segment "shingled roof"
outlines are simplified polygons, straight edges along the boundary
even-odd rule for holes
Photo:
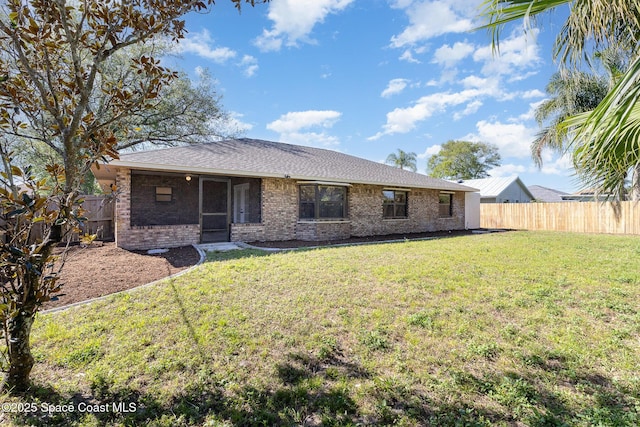
[[[431,189],[468,192],[478,191],[470,187],[389,166],[331,150],[308,147],[270,141],[242,138],[178,147],[122,154],[119,160],[114,160],[106,167],[125,167],[133,169],[233,176],[268,177],[289,178],[299,180],[327,181],[354,184],[373,184],[387,186]]]
[[[563,202],[568,201],[563,198],[563,196],[569,196],[569,193],[537,185],[532,185],[527,187],[534,197],[536,201],[545,202]]]

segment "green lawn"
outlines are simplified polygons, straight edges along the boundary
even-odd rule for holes
[[[25,403],[90,405],[98,411],[23,415],[11,418],[14,425],[143,425],[166,426],[217,425],[376,425],[492,426],[637,426],[640,419],[640,237],[521,232],[512,232],[424,241],[331,248],[273,254],[253,250],[211,255],[208,263],[183,276],[89,305],[38,317],[33,334],[33,346],[38,362],[33,375],[38,397],[23,399]],[[112,404],[136,407],[128,414]]]

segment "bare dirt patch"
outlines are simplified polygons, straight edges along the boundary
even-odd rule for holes
[[[143,251],[130,251],[119,248],[112,242],[95,242],[87,247],[73,246],[69,251],[66,262],[61,274],[62,292],[58,299],[44,304],[43,309],[47,309],[67,305],[129,289],[172,275],[196,264],[200,258],[196,249],[190,246],[170,249],[167,253],[150,255]]]

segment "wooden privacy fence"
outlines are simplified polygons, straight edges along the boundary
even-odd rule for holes
[[[83,207],[86,211],[85,215],[88,219],[82,227],[83,233],[90,234],[97,234],[97,240],[112,240],[114,237],[114,204],[113,199],[105,196],[79,196],[84,199]],[[43,227],[34,227],[32,234],[32,239],[37,239],[42,237]],[[79,241],[79,236],[76,232],[69,236],[71,242],[75,242]]]
[[[617,209],[615,204],[610,202],[572,202],[550,203],[494,204],[480,204],[480,210],[481,228],[497,228],[535,230],[546,230],[593,233],[628,234],[640,235],[640,205],[636,202],[625,201],[620,203]]]
[[[110,240],[114,238],[114,199],[106,196],[84,196],[85,201],[82,206],[87,212],[86,216],[89,220],[84,223],[83,231],[88,234],[97,234],[98,240]]]

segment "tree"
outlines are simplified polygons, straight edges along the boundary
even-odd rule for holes
[[[170,146],[205,142],[218,138],[236,137],[241,133],[231,125],[230,116],[222,110],[220,98],[215,91],[210,74],[205,70],[195,83],[184,73],[179,73],[171,83],[162,87],[157,98],[150,102],[153,107],[131,112],[118,121],[118,127],[113,131],[117,141],[115,149],[119,150],[153,146]],[[59,141],[55,140],[45,142],[32,138],[27,131],[23,131],[13,147],[16,159],[22,165],[32,165],[37,177],[42,178],[46,176],[45,165],[54,162],[63,162],[57,149]],[[126,63],[135,51],[141,55],[154,53],[165,54],[169,47],[156,51],[145,44],[142,48],[133,49],[128,48],[116,55],[116,59],[109,60],[105,72],[112,83],[130,87],[141,86],[148,77],[131,71]],[[92,194],[99,189],[91,172],[87,172],[83,177],[80,191],[84,194]],[[95,110],[104,109],[104,104],[108,102],[108,96],[101,92],[97,92],[91,102]]]
[[[6,373],[2,387],[15,391],[25,390],[29,385],[29,375],[34,363],[29,344],[31,327],[39,307],[59,291],[57,271],[52,270],[54,248],[74,226],[83,220],[78,190],[86,172],[97,159],[118,158],[118,136],[129,124],[126,119],[153,106],[162,90],[178,77],[177,73],[163,66],[151,55],[132,56],[126,63],[127,69],[144,77],[138,86],[127,86],[108,78],[108,61],[124,49],[160,38],[177,41],[185,36],[183,15],[192,11],[205,11],[214,0],[139,0],[132,2],[109,0],[7,0],[0,8],[0,154],[3,162],[0,199],[4,238],[0,246],[0,318],[5,346],[1,363]],[[15,137],[41,141],[57,153],[61,161],[45,165],[52,185],[46,188],[45,182],[36,180],[32,171],[15,166],[10,144]],[[31,240],[31,231],[38,222],[44,225],[43,238]],[[239,8],[242,0],[230,0]],[[98,93],[102,94],[100,103],[96,103]],[[254,0],[244,0],[253,5]]]
[[[562,154],[567,148],[567,142],[569,129],[562,125],[565,120],[574,115],[595,109],[608,92],[609,88],[608,82],[602,77],[576,70],[570,70],[566,72],[555,72],[545,88],[550,97],[541,103],[535,110],[535,116],[538,123],[542,128],[531,145],[532,158],[538,167],[542,167],[542,151],[547,148]]]
[[[563,5],[570,5],[570,14],[557,36],[553,57],[559,59],[562,66],[578,67],[583,58],[589,58],[588,50],[601,51],[612,46],[618,46],[629,52],[633,52],[632,60],[628,68],[595,109],[565,119],[561,125],[570,130],[569,137],[573,152],[573,160],[576,171],[585,186],[595,188],[602,193],[620,195],[624,193],[624,182],[628,175],[640,167],[640,151],[637,146],[637,136],[640,131],[640,57],[635,48],[640,40],[640,6],[636,1],[620,0],[485,0],[483,15],[489,22],[483,27],[491,30],[494,48],[499,52],[499,39],[504,24],[523,19],[527,28],[540,15]]]
[[[443,144],[439,153],[434,155],[429,158],[427,168],[427,173],[433,177],[447,179],[475,179],[486,178],[490,169],[500,165],[501,159],[498,149],[495,145],[479,142],[474,142],[455,140],[451,140]]]
[[[406,168],[414,172],[417,170],[416,163],[416,153],[410,152],[407,153],[398,148],[397,153],[390,153],[385,162],[401,169],[405,169]]]
[[[216,93],[213,81],[208,70],[204,70],[195,83],[184,73],[177,73],[176,78],[169,84],[162,87],[153,103],[153,107],[135,111],[119,120],[120,125],[115,135],[118,141],[116,149],[121,150],[142,145],[153,145],[170,146],[206,142],[213,138],[235,136],[238,130],[230,132],[229,126],[230,116],[222,110],[220,96]],[[160,43],[146,43],[141,46],[131,46],[115,54],[105,65],[104,79],[109,79],[108,85],[121,84],[131,87],[147,84],[148,77],[137,73],[128,66],[131,57],[144,55],[165,56],[171,53],[172,49],[165,41]],[[97,93],[94,102],[95,108],[104,111],[108,101],[101,93]]]

